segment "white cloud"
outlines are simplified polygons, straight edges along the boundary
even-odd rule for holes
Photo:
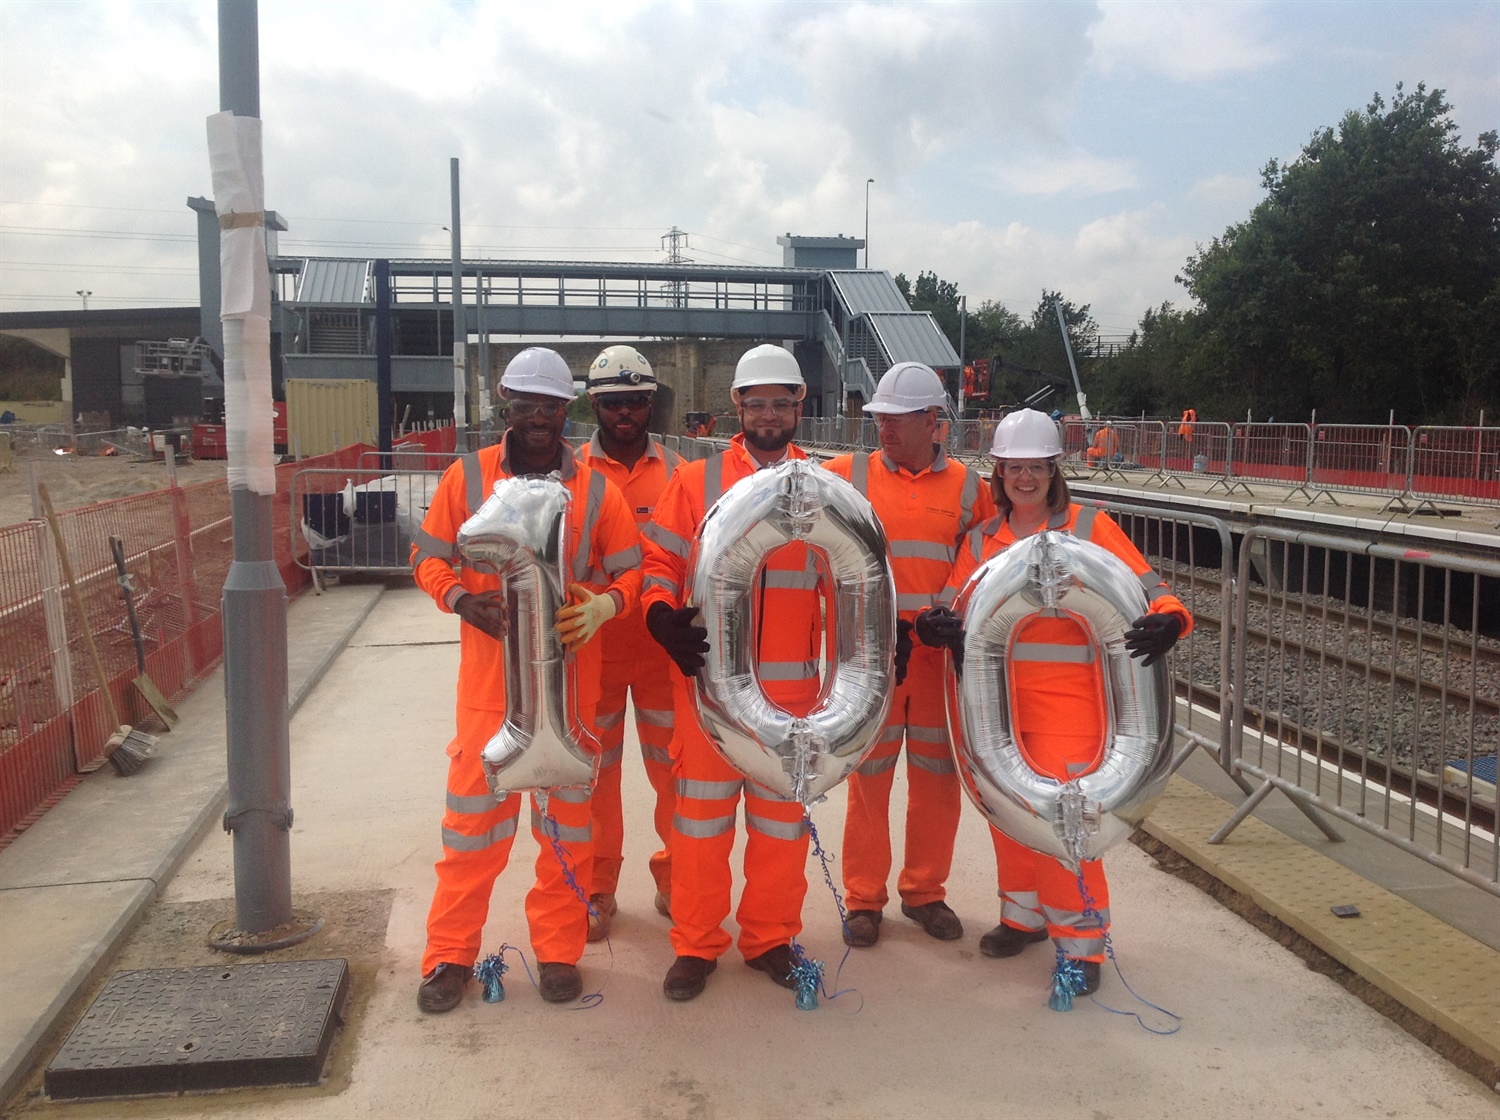
[[[1109,193],[1139,186],[1140,179],[1133,160],[1099,157],[1078,150],[1058,156],[1035,154],[1010,159],[993,167],[989,174],[993,181],[1011,192],[1023,195],[1052,195],[1066,193],[1085,196]]]
[[[1255,71],[1286,57],[1287,51],[1271,31],[1268,6],[1250,2],[1222,3],[1191,3],[1180,0],[1101,0],[1103,18],[1090,32],[1093,48],[1092,64],[1107,76],[1143,73],[1189,82]]]

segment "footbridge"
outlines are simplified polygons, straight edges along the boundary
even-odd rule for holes
[[[464,260],[457,270],[459,298],[454,300],[455,269],[449,260],[276,257],[271,262],[278,297],[276,315],[286,376],[373,378],[382,300],[388,301],[394,392],[451,392],[454,325],[476,345],[479,385],[488,384],[489,340],[633,339],[778,341],[787,345],[797,357],[809,386],[810,414],[831,417],[857,411],[885,370],[900,361],[919,360],[938,370],[956,394],[961,360],[930,314],[911,310],[889,272],[785,265],[778,267],[598,262]],[[701,384],[677,386],[683,399],[698,399],[715,366],[734,361],[722,355],[691,363]]]

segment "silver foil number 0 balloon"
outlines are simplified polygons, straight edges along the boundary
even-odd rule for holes
[[[792,460],[740,480],[709,510],[697,532],[688,565],[689,604],[699,607],[711,647],[694,682],[700,723],[726,760],[747,778],[781,796],[809,806],[850,773],[868,751],[887,714],[893,683],[896,599],[885,535],[868,501],[850,483],[804,460]],[[766,697],[757,674],[756,626],[776,627],[778,619],[761,617],[756,597],[767,555],[794,540],[810,546],[829,587],[827,632],[834,635],[832,659],[817,706],[805,718],[791,715]]]
[[[1129,657],[1123,635],[1132,620],[1146,613],[1149,606],[1137,577],[1123,561],[1104,549],[1061,532],[1044,531],[1021,540],[976,569],[955,603],[966,629],[962,675],[946,674],[946,716],[963,785],[992,825],[1019,842],[1077,869],[1083,859],[1097,859],[1143,820],[1170,777],[1173,698],[1165,662],[1148,667]],[[1023,755],[1013,720],[1012,651],[1024,623],[1035,615],[1066,616],[1082,627],[1093,659],[1103,673],[1107,717],[1102,761],[1093,771],[1066,782],[1034,771]]]
[[[556,613],[564,603],[568,579],[566,550],[572,495],[555,475],[544,478],[508,478],[497,481],[492,494],[458,531],[458,550],[470,567],[500,575],[507,602],[508,627],[505,639],[506,709],[503,725],[482,750],[482,762],[490,788],[498,800],[514,790],[590,787],[596,777],[599,745],[577,714],[577,659],[565,651],[554,629]]]

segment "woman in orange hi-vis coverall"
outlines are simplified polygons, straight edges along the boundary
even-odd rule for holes
[[[649,635],[641,609],[609,620],[600,631],[602,671],[596,720],[602,752],[599,774],[592,795],[594,853],[588,940],[602,940],[617,909],[615,895],[621,871],[624,830],[621,785],[627,692],[633,702],[645,771],[655,794],[654,826],[663,846],[650,857],[649,868],[656,885],[656,910],[670,916],[670,838],[675,799],[670,749],[674,720],[674,698],[670,657]],[[633,347],[618,344],[603,350],[590,365],[585,386],[598,422],[598,432],[579,451],[579,460],[604,475],[620,489],[638,525],[648,523],[662,492],[682,459],[651,436],[647,428],[658,382],[648,360]]]
[[[498,804],[488,787],[479,755],[503,722],[505,709],[504,600],[499,578],[462,565],[456,546],[459,527],[480,507],[499,478],[556,472],[572,494],[573,509],[566,554],[573,582],[569,606],[558,613],[559,631],[578,657],[580,717],[593,724],[599,668],[599,644],[588,640],[612,614],[627,612],[639,601],[639,532],[620,492],[600,474],[579,463],[561,436],[567,402],[573,394],[571,373],[559,354],[530,347],[512,360],[501,380],[510,415],[510,429],[500,445],[463,456],[441,478],[412,551],[415,581],[444,610],[461,616],[456,735],[448,747],[450,761],[437,884],[429,914],[418,1004],[426,1012],[446,1012],[459,1004],[478,953],[494,882],[508,862],[520,814],[520,795],[514,792]],[[543,999],[565,1003],[582,993],[577,963],[585,946],[587,909],[560,864],[533,797],[531,827],[539,846],[535,883],[527,896],[526,911]],[[548,800],[559,840],[586,892],[592,851],[588,792],[558,789]]]
[[[1062,450],[1053,421],[1035,410],[1022,410],[1003,419],[994,439],[996,466],[991,485],[1000,513],[971,534],[961,547],[940,607],[918,618],[917,633],[924,643],[962,648],[958,620],[947,608],[977,566],[1019,539],[1044,528],[1065,531],[1109,550],[1138,574],[1150,605],[1148,614],[1134,622],[1125,636],[1131,655],[1152,661],[1166,654],[1180,636],[1191,631],[1192,617],[1115,522],[1101,511],[1073,504],[1059,465]],[[1066,781],[1092,770],[1102,757],[1106,729],[1098,715],[1103,709],[1101,671],[1083,630],[1070,618],[1032,617],[1014,637],[1011,669],[1014,704],[1012,716],[1022,750],[1036,771]],[[1063,956],[1082,963],[1083,995],[1097,990],[1109,916],[1108,886],[1101,861],[1084,861],[1081,874],[1091,908],[1080,894],[1078,875],[1054,859],[1034,852],[992,827],[1001,902],[1001,924],[980,938],[980,950],[989,957],[1009,957],[1050,935]]]
[[[892,861],[889,806],[895,770],[905,740],[909,784],[903,862],[896,886],[903,913],[940,941],[962,937],[962,923],[945,901],[962,798],[946,727],[943,696],[943,651],[924,647],[914,650],[892,697],[890,712],[874,748],[850,777],[843,843],[843,879],[848,908],[845,942],[854,947],[874,946],[878,939]],[[888,538],[901,622],[908,627],[919,612],[934,605],[949,576],[960,540],[995,513],[994,503],[978,472],[949,458],[934,438],[938,413],[947,406],[947,394],[936,372],[921,363],[903,362],[882,375],[871,403],[864,406],[878,421],[882,452],[838,456],[824,466],[850,481],[870,502]]]
[[[732,391],[744,430],[724,451],[705,460],[684,463],[669,482],[644,533],[643,599],[650,631],[677,663],[674,751],[677,798],[671,843],[671,940],[676,957],[662,985],[669,999],[696,998],[731,941],[722,924],[731,909],[732,875],[730,865],[738,803],[743,792],[746,818],[745,881],[736,915],[740,928],[739,947],[747,963],[785,988],[793,989],[791,940],[800,930],[809,834],[802,807],[749,783],[719,755],[699,726],[685,675],[702,668],[707,630],[693,624],[694,609],[682,607],[687,560],[694,534],[710,506],[734,483],[787,457],[806,458],[790,441],[798,423],[805,386],[795,358],[785,348],[767,344],[750,349],[738,362]],[[787,544],[767,557],[753,619],[760,658],[757,671],[769,698],[795,715],[807,714],[817,701],[822,627],[817,572],[811,551],[803,544]]]

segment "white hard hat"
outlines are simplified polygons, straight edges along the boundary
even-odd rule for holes
[[[1033,409],[1021,409],[1005,415],[997,424],[991,454],[996,458],[1050,458],[1063,454],[1057,426],[1046,414]]]
[[[519,352],[507,365],[500,379],[500,387],[508,391],[534,393],[571,400],[575,397],[572,372],[560,354],[547,348],[529,347]]]
[[[603,350],[590,365],[585,388],[591,397],[606,393],[654,391],[659,383],[650,364],[638,350],[628,345],[613,345]]]
[[[780,385],[797,386],[799,400],[805,393],[805,382],[796,358],[782,346],[771,344],[761,344],[747,351],[738,361],[731,387],[733,392],[760,385]]]
[[[863,406],[863,412],[882,414],[905,414],[935,408],[947,409],[948,398],[940,377],[927,365],[916,362],[902,362],[893,366],[881,377],[871,402]]]

